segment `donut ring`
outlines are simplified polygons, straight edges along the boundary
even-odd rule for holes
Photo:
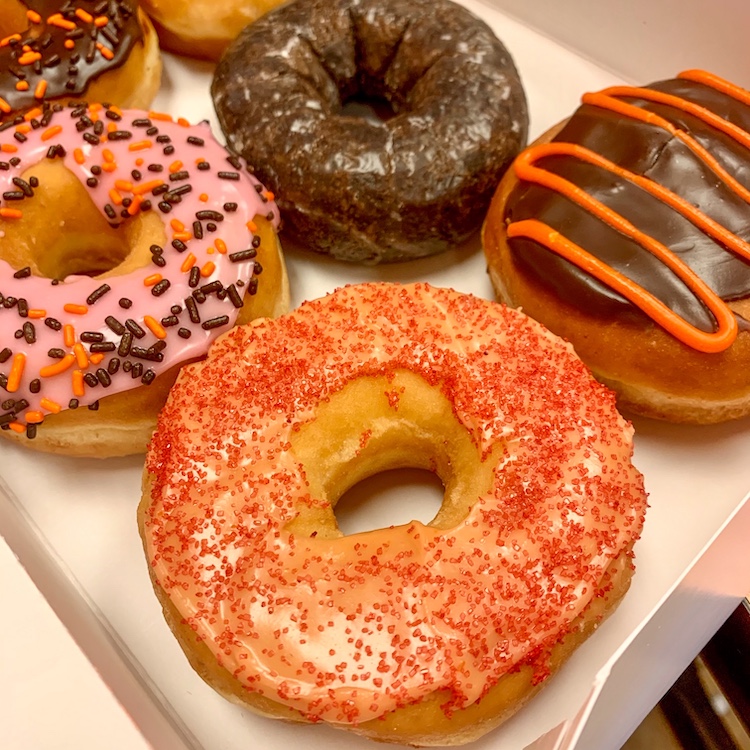
[[[632,428],[616,412],[612,394],[592,378],[569,346],[520,313],[491,302],[426,285],[364,284],[341,289],[274,321],[264,320],[230,331],[214,344],[205,362],[184,368],[162,413],[147,458],[139,522],[152,578],[168,621],[197,671],[220,692],[266,715],[301,721],[323,721],[382,740],[419,745],[454,744],[477,738],[514,712],[618,602],[630,582],[632,546],[641,531],[646,504],[641,476],[631,464]],[[347,487],[381,470],[406,466],[435,470],[447,487],[443,506],[433,520],[343,537],[332,509]]]
[[[210,0],[142,0],[141,5],[150,17],[157,31],[161,47],[171,52],[192,57],[218,61],[227,46],[248,25],[285,0],[224,0],[220,3]]]
[[[181,364],[204,355],[210,342],[236,322],[260,314],[278,314],[287,302],[286,278],[275,235],[279,212],[271,197],[212,136],[206,123],[192,127],[163,114],[75,104],[68,108],[47,108],[39,116],[39,127],[24,128],[27,122],[0,133],[0,385],[0,423],[3,435],[32,437],[28,447],[82,455],[116,455],[144,450],[167,390]]]
[[[582,103],[570,119],[551,130],[521,155],[502,181],[488,213],[482,238],[492,283],[501,301],[518,307],[570,342],[597,377],[618,393],[619,406],[630,413],[676,422],[713,423],[750,415],[750,232],[747,219],[750,192],[748,148],[750,144],[750,92],[706,71],[688,70],[671,79],[644,86],[619,86],[583,95]]]
[[[124,108],[147,108],[155,96],[161,81],[161,60],[158,39],[152,25],[135,0],[119,0],[102,4],[99,0],[78,0],[75,4],[49,0],[0,0],[0,119],[11,119],[18,113],[52,102],[85,96],[89,101],[105,101]]]
[[[275,9],[245,29],[228,49],[217,68],[212,86],[215,107],[228,143],[252,165],[258,178],[279,196],[287,234],[305,248],[345,260],[372,263],[406,260],[441,252],[463,241],[480,225],[497,182],[526,140],[527,118],[525,97],[516,69],[506,49],[484,22],[449,0],[300,0]],[[359,96],[386,101],[396,114],[383,122],[342,112],[342,104]]]

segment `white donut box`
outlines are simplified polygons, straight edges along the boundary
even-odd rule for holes
[[[1,442],[0,451],[0,553],[0,745],[6,750],[98,749],[156,750],[279,750],[302,744],[307,750],[374,748],[372,742],[321,726],[297,727],[255,717],[217,697],[191,670],[165,624],[150,585],[135,522],[142,458],[94,461],[47,457]],[[478,750],[617,750],[750,589],[750,503],[750,421],[707,427],[684,427],[637,420],[635,461],[645,476],[651,504],[643,537],[636,546],[637,572],[631,589],[621,606],[526,708],[504,726],[472,746]],[[492,25],[516,60],[530,102],[532,139],[574,110],[582,93],[620,82],[639,83],[670,77],[685,68],[704,68],[750,88],[750,62],[746,52],[746,31],[750,26],[750,3],[724,0],[720,8],[706,0],[566,0],[460,0]],[[287,251],[294,305],[355,280],[427,281],[488,297],[493,295],[477,240],[442,257],[381,268],[352,267]],[[437,508],[436,487],[405,471],[395,481],[367,484],[366,493],[381,493],[358,510],[357,522],[369,526],[405,522],[400,495],[409,487],[411,515],[427,521]],[[212,67],[167,56],[163,89],[154,107],[194,120],[215,119],[208,92]]]

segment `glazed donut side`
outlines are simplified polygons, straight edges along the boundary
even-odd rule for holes
[[[220,692],[266,715],[301,721],[323,721],[382,740],[427,745],[467,742],[488,731],[516,711],[618,602],[632,577],[632,545],[639,535],[646,506],[641,478],[630,462],[632,429],[616,412],[611,394],[591,378],[569,347],[519,313],[489,302],[424,285],[362,284],[304,305],[276,321],[259,321],[219,338],[204,362],[184,369],[171,393],[147,457],[139,524],[154,585],[169,623],[198,673]],[[432,470],[442,478],[446,492],[441,510],[428,525],[417,523],[346,537],[339,531],[332,511],[339,497],[356,482],[380,471],[407,465]],[[210,528],[212,547],[200,543]],[[285,623],[282,637],[272,623]],[[207,478],[191,484],[185,476]]]
[[[286,0],[233,0],[229,2],[216,3],[212,0],[144,0],[141,5],[150,17],[157,31],[162,48],[178,54],[214,61],[218,61],[226,48],[245,27]]]
[[[620,406],[632,413],[677,422],[712,423],[750,414],[750,338],[746,321],[750,311],[750,275],[743,257],[750,257],[744,218],[750,193],[742,184],[747,158],[742,140],[750,130],[750,100],[743,101],[743,91],[701,71],[687,71],[677,79],[642,88],[622,87],[586,96],[575,117],[541,137],[505,176],[490,207],[482,235],[491,279],[501,301],[517,306],[571,342],[595,375],[617,392]],[[574,201],[560,197],[560,176],[606,207],[577,207]],[[534,238],[525,234],[533,218],[561,233],[551,240],[544,229]],[[619,234],[607,228],[619,216],[630,222]],[[712,112],[719,113],[727,125],[717,125]],[[567,240],[580,249],[559,250]],[[652,121],[644,122],[640,112],[651,113]],[[610,164],[594,162],[597,157],[606,157]],[[651,255],[643,249],[651,242]]]
[[[212,87],[213,102],[227,141],[252,164],[259,179],[279,195],[287,233],[303,248],[354,262],[374,263],[407,260],[444,251],[461,243],[479,227],[500,176],[526,141],[527,113],[524,91],[511,56],[489,27],[465,8],[446,0],[300,0],[269,12],[241,33],[218,64]],[[395,115],[383,121],[349,114],[341,106],[359,96],[388,103]]]
[[[4,200],[0,208],[0,383],[7,393],[0,402],[1,433],[35,449],[77,455],[111,456],[144,451],[160,408],[181,364],[204,356],[208,343],[234,323],[283,312],[289,304],[288,280],[276,233],[279,214],[270,194],[213,139],[206,123],[191,127],[164,114],[76,105],[44,112],[40,128],[29,130],[22,146],[8,133],[1,134],[0,186]]]
[[[11,120],[19,113],[50,103],[79,98],[110,103],[123,108],[147,109],[157,93],[161,79],[161,58],[156,33],[149,19],[133,0],[121,0],[103,5],[95,0],[82,0],[74,5],[46,0],[4,0],[0,5],[0,120]]]

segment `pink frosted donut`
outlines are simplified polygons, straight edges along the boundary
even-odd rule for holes
[[[108,455],[144,450],[158,408],[179,364],[202,357],[213,340],[241,319],[276,313],[286,305],[286,282],[275,234],[279,218],[273,198],[251,174],[212,137],[207,123],[193,126],[165,115],[94,105],[73,105],[33,111],[0,131],[0,384],[0,422],[5,434],[35,437],[30,446],[69,453]],[[117,396],[141,391],[142,403]]]
[[[615,411],[613,394],[595,381],[568,345],[520,313],[491,302],[428,285],[364,284],[345,288],[279,318],[236,328],[217,340],[205,361],[184,368],[167,401],[149,450],[139,521],[154,584],[168,621],[197,671],[222,693],[262,713],[298,721],[322,721],[379,739],[417,746],[464,743],[482,735],[517,710],[619,601],[631,581],[633,544],[640,534],[647,502],[640,473],[632,466],[632,427]],[[407,466],[432,470],[442,478],[446,496],[435,519],[346,536],[337,527],[333,507],[349,486],[381,470]]]

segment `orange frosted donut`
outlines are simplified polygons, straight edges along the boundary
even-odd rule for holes
[[[210,342],[236,323],[287,310],[287,281],[276,233],[280,218],[272,195],[213,138],[206,122],[195,126],[160,113],[74,104],[68,107],[45,105],[36,128],[26,122],[0,132],[0,435],[21,438],[28,447],[61,453],[104,457],[144,451],[169,388],[180,365],[204,356]]]
[[[161,78],[161,60],[157,36],[148,18],[135,0],[78,0],[74,3],[64,3],[57,0],[0,0],[0,121],[46,103],[84,97],[89,101],[103,101],[123,107],[144,108],[149,106],[159,87]]]
[[[632,547],[641,530],[646,504],[641,476],[631,463],[632,429],[615,410],[612,394],[592,378],[568,345],[520,313],[491,302],[428,285],[364,284],[346,287],[274,321],[265,320],[232,330],[214,344],[205,362],[184,368],[162,413],[147,458],[139,522],[152,577],[168,621],[197,671],[221,693],[263,714],[298,721],[325,722],[382,740],[419,745],[460,744],[483,734],[516,711],[618,602],[631,581]],[[437,472],[446,487],[443,505],[433,520],[346,536],[337,527],[334,508],[342,493],[363,478],[394,467],[419,467]]]

